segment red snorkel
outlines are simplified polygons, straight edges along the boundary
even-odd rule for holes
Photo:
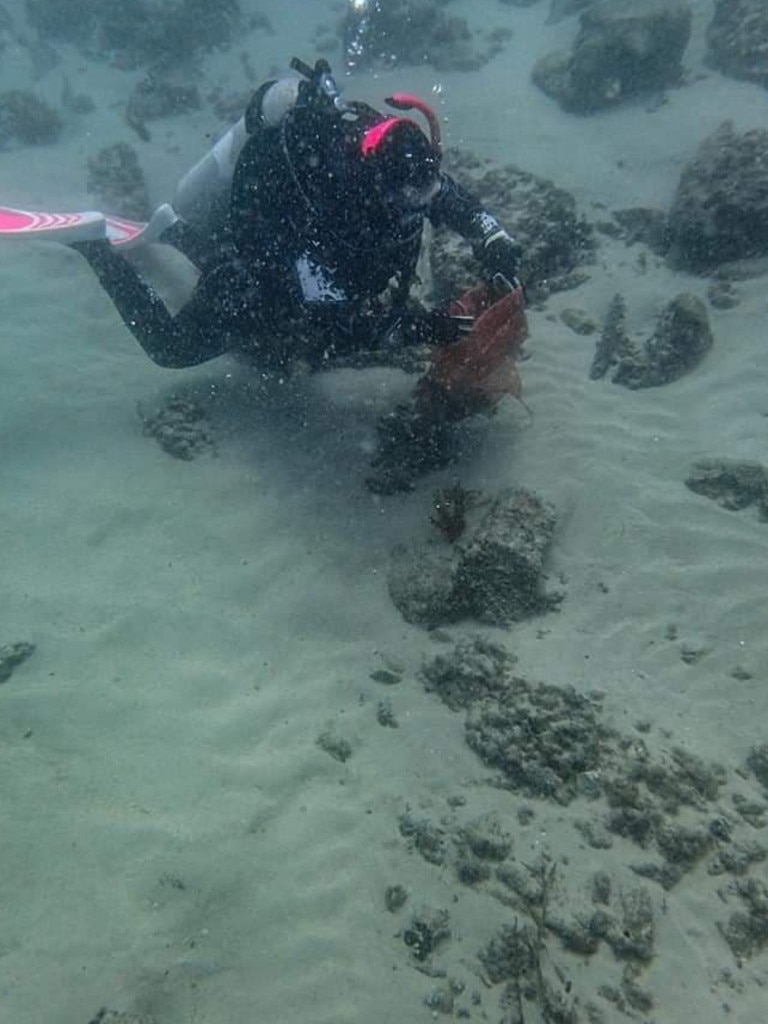
[[[399,92],[385,99],[386,104],[395,109],[404,111],[417,110],[425,117],[429,126],[431,143],[438,155],[441,155],[441,135],[439,123],[436,112],[424,101],[411,93]]]

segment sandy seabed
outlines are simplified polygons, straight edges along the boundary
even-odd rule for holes
[[[516,864],[556,863],[560,886],[575,899],[597,870],[610,874],[617,892],[644,885],[654,909],[655,949],[636,981],[654,1000],[645,1020],[755,1022],[765,1017],[768,952],[737,964],[717,925],[740,907],[717,896],[725,882],[698,865],[668,892],[631,874],[626,865],[648,858],[627,840],[601,851],[588,844],[562,805],[532,800],[533,819],[521,825],[518,796],[488,784],[493,774],[465,744],[463,718],[423,689],[418,670],[447,645],[402,620],[387,596],[386,573],[392,545],[427,535],[430,491],[456,469],[404,497],[375,499],[362,486],[373,421],[391,393],[387,374],[344,374],[294,386],[265,386],[229,358],[191,371],[163,371],[146,360],[76,253],[40,243],[0,247],[2,436],[0,643],[29,640],[37,650],[0,688],[0,1022],[87,1024],[101,1007],[158,1024],[431,1020],[437,996],[453,983],[454,1008],[480,1020],[507,1020],[477,954],[522,915],[484,887],[461,884],[450,860],[429,864],[398,827],[406,812],[452,835],[462,824],[492,813],[512,839]],[[502,630],[455,627],[453,641],[481,633],[514,653],[520,677],[602,694],[603,718],[659,754],[676,746],[724,767],[727,780],[710,814],[732,813],[732,791],[761,796],[755,783],[739,775],[751,747],[768,739],[767,526],[753,509],[732,513],[686,489],[683,482],[693,461],[705,457],[764,460],[768,422],[765,279],[742,282],[737,308],[709,311],[716,345],[697,369],[672,385],[636,392],[587,379],[595,341],[570,332],[557,315],[574,304],[600,319],[616,291],[625,295],[633,327],[648,325],[681,290],[705,297],[707,281],[672,271],[652,255],[641,267],[638,248],[603,237],[588,283],[534,311],[522,376],[530,419],[511,404],[494,419],[483,446],[457,469],[464,485],[493,491],[519,483],[554,503],[560,519],[547,570],[566,595],[559,612]],[[346,86],[372,99],[394,85],[438,95],[449,141],[552,178],[575,195],[585,216],[602,220],[604,207],[670,203],[681,169],[704,137],[727,117],[742,129],[766,124],[768,93],[702,68],[702,36],[711,6],[698,4],[688,83],[653,111],[640,104],[590,118],[565,116],[529,84],[533,60],[569,37],[575,23],[545,26],[545,4],[519,10],[487,3],[487,24],[513,24],[516,35],[503,55],[472,75],[413,69]],[[69,54],[77,88],[105,98],[54,147],[2,153],[0,178],[6,202],[29,207],[90,205],[82,187],[86,155],[123,136],[139,148],[156,202],[205,146],[206,116],[168,122],[148,145],[131,138],[112,106],[125,82],[118,73]],[[176,390],[205,401],[217,412],[218,453],[190,462],[172,460],[143,434],[137,411]],[[551,936],[543,956],[582,1000],[600,1007],[606,1022],[627,1017],[597,989],[620,985],[624,966],[605,950],[592,957],[567,951]],[[259,37],[253,63],[266,69],[296,50],[312,53],[289,6],[274,12],[275,36]],[[423,963],[403,941],[414,913],[449,912],[451,937]],[[323,732],[348,739],[352,755],[341,763],[315,742]],[[222,55],[211,61],[211,80],[236,84],[237,66]],[[405,887],[409,901],[394,914],[385,908],[386,889]],[[402,681],[386,689],[370,675],[394,665]],[[383,728],[376,713],[386,700],[399,728]],[[17,54],[2,72],[23,82],[24,62]],[[531,1001],[524,1020],[547,1019]]]

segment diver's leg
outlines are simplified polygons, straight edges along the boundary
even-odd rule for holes
[[[211,257],[212,249],[211,240],[183,220],[179,218],[158,237],[158,241],[171,246],[175,248],[195,266],[199,271]]]
[[[158,294],[143,280],[135,269],[106,241],[72,243],[73,248],[86,259],[126,325],[134,335],[148,356],[160,366],[178,368],[196,365],[220,355],[231,346],[226,334],[216,330],[204,317],[205,307],[192,301],[174,318]]]

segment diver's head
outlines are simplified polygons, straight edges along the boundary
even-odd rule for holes
[[[408,118],[393,116],[380,121],[367,128],[360,139],[360,186],[371,215],[379,220],[379,226],[386,235],[406,241],[420,230],[430,204],[440,188],[440,153],[415,122]]]
[[[386,102],[399,110],[417,109],[429,120],[430,138],[413,119],[399,115],[385,116],[363,102],[341,102],[337,93],[315,89],[315,73],[306,68],[297,101],[280,123],[281,140],[289,172],[313,219],[348,247],[362,251],[402,245],[419,237],[425,216],[440,187],[440,146],[438,121],[428,105],[409,94],[396,94]],[[330,73],[326,65],[319,62],[316,69]]]

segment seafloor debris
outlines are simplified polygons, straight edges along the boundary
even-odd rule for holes
[[[156,1018],[148,1014],[116,1011],[102,1006],[87,1024],[156,1024]]]
[[[623,736],[603,721],[601,700],[571,688],[531,682],[513,674],[514,659],[501,647],[479,638],[458,643],[450,652],[438,655],[421,669],[426,689],[436,693],[452,710],[466,710],[465,740],[487,766],[500,772],[499,783],[524,797],[551,800],[565,807],[579,797],[604,801],[604,813],[591,815],[588,829],[581,820],[574,823],[590,845],[598,849],[611,846],[610,836],[622,836],[645,850],[655,849],[662,860],[635,866],[636,873],[670,887],[704,857],[731,843],[731,830],[693,812],[705,813],[718,798],[725,778],[722,767],[707,764],[679,747],[654,756],[642,738]],[[687,821],[674,820],[684,807]]]
[[[763,787],[768,791],[768,741],[752,747],[747,759],[747,767],[755,776]]]
[[[176,458],[188,461],[215,450],[215,441],[214,434],[203,409],[198,403],[186,399],[172,398],[160,411],[151,416],[142,416],[143,430],[146,435],[155,438],[162,449]]]
[[[384,904],[387,910],[391,913],[396,913],[404,906],[408,899],[408,892],[401,884],[395,884],[387,887],[384,894]]]
[[[739,510],[752,505],[757,505],[761,518],[768,519],[768,471],[761,463],[745,460],[722,460],[706,459],[694,463],[685,482],[688,488],[717,502],[725,508],[731,510]]]
[[[389,686],[398,684],[402,679],[402,672],[398,671],[393,671],[387,668],[374,670],[370,674],[370,678],[379,683]]]
[[[525,1021],[524,1006],[534,1003],[543,1021],[557,1021],[563,1024],[577,1024],[578,1017],[573,998],[569,995],[567,983],[555,973],[547,963],[539,929],[535,925],[515,923],[502,928],[478,955],[488,982],[493,986],[504,982],[505,988],[500,1002],[509,1013],[508,1019],[521,1022]]]
[[[0,683],[6,682],[11,676],[16,668],[30,657],[35,652],[35,645],[29,642],[19,641],[0,645]]]
[[[399,818],[399,830],[401,835],[409,840],[410,845],[428,862],[437,865],[444,864],[447,854],[445,830],[438,825],[433,825],[428,819],[419,819],[410,814],[406,813]]]
[[[509,670],[515,659],[504,647],[491,641],[478,637],[471,640],[460,641],[446,654],[439,654],[425,664],[421,673],[427,691],[436,692],[443,702],[454,711],[467,708],[475,702],[497,695],[506,689],[509,677]]]
[[[731,280],[723,279],[711,281],[707,289],[707,299],[711,306],[718,309],[732,309],[739,305],[740,301],[740,294],[738,289]]]
[[[465,718],[465,740],[495,777],[469,780],[463,793],[439,802],[434,816],[428,810],[437,801],[425,799],[414,812],[409,802],[398,820],[398,832],[411,851],[440,872],[441,885],[450,874],[465,888],[452,913],[454,929],[466,942],[472,918],[460,915],[475,892],[482,900],[483,918],[489,920],[488,899],[508,910],[508,918],[477,944],[476,964],[466,971],[455,961],[442,960],[440,945],[430,943],[430,930],[411,929],[407,939],[426,952],[424,974],[441,978],[456,1016],[475,1016],[475,1008],[489,1018],[516,1021],[603,1022],[622,1012],[632,1019],[656,1009],[662,995],[651,990],[646,968],[662,953],[656,937],[662,915],[675,914],[675,890],[695,873],[701,920],[720,932],[739,962],[768,947],[768,887],[760,877],[767,850],[752,834],[763,825],[765,806],[751,798],[749,772],[730,773],[669,742],[646,722],[627,735],[605,720],[603,695],[527,680],[515,674],[515,658],[498,645],[478,638],[464,640],[426,663],[421,674],[426,687]],[[552,851],[538,837],[570,825],[592,849],[587,854],[558,856],[559,840],[552,836]],[[761,783],[768,778],[768,743],[752,748],[747,766]],[[507,789],[509,809],[495,796],[490,811],[485,796]],[[599,982],[583,963],[598,955]],[[471,990],[478,971],[487,988],[484,993]],[[625,854],[634,847],[645,857],[635,864]],[[731,915],[721,922],[723,901]],[[587,861],[594,865],[585,879],[583,868]],[[732,800],[723,800],[726,783]]]
[[[457,450],[457,436],[454,424],[425,415],[416,399],[399,404],[378,422],[376,451],[371,461],[371,473],[366,479],[367,488],[376,494],[390,494],[414,490],[415,482],[423,475],[444,467],[456,458]]]
[[[597,329],[597,324],[593,318],[585,310],[572,307],[561,310],[560,319],[575,333],[582,335],[592,335]]]
[[[445,909],[434,910],[426,908],[414,915],[410,923],[403,933],[403,940],[410,950],[413,958],[420,962],[426,961],[438,948],[450,938],[449,915]]]
[[[338,734],[331,728],[323,731],[318,737],[316,741],[318,746],[336,760],[340,762],[345,762],[352,756],[353,750],[352,744],[344,737]]]
[[[626,304],[623,296],[617,293],[612,299],[607,312],[601,333],[596,345],[595,355],[592,362],[589,375],[591,379],[599,379],[605,376],[607,372],[627,355],[631,349],[626,320]]]
[[[15,89],[0,92],[0,148],[11,142],[17,142],[23,145],[40,145],[57,141],[62,129],[62,122],[57,112],[32,92]]]
[[[593,774],[599,770],[607,757],[606,746],[611,736],[602,723],[597,703],[573,690],[550,687],[542,683],[534,685],[521,678],[509,678],[503,690],[470,709],[465,725],[466,741],[489,767],[500,770],[505,785],[530,797],[544,797],[566,804],[595,783]]]
[[[449,487],[438,489],[432,493],[433,511],[430,517],[430,521],[436,529],[449,543],[453,543],[463,535],[467,527],[467,515],[473,502],[477,497],[476,493],[464,488],[458,481]]]
[[[398,728],[399,724],[397,717],[390,701],[388,700],[379,700],[376,715],[378,724],[383,727]]]
[[[505,496],[474,501],[474,513],[465,505],[461,512],[467,523],[457,535],[458,521],[450,523],[451,538],[441,529],[442,539],[398,549],[393,558],[388,581],[390,596],[407,621],[433,627],[467,618],[474,618],[490,624],[507,624],[549,610],[561,600],[560,595],[546,594],[543,589],[543,564],[555,528],[555,515],[552,507],[530,491],[519,489]]]
[[[692,294],[680,293],[664,308],[650,337],[640,345],[631,339],[627,331],[625,302],[620,295],[616,295],[611,303],[590,371],[590,378],[597,379],[612,371],[612,382],[634,389],[658,386],[676,380],[697,365],[714,343],[704,302]]]
[[[135,118],[142,121],[177,115],[199,109],[201,104],[200,96],[196,85],[178,82],[156,74],[148,74],[135,85],[128,102],[128,107]]]
[[[149,141],[151,137],[147,122],[154,119],[178,115],[199,109],[201,104],[200,96],[196,85],[180,81],[176,82],[159,74],[149,74],[136,84],[129,98],[125,111],[126,122],[137,134],[142,141]]]
[[[613,217],[619,229],[619,234],[629,246],[638,242],[645,245],[656,254],[662,256],[666,254],[669,242],[666,212],[656,207],[637,206],[613,210]]]
[[[145,178],[136,152],[129,144],[121,142],[100,149],[97,154],[88,160],[87,190],[95,195],[105,211],[140,220],[146,220],[150,213],[150,203]]]

